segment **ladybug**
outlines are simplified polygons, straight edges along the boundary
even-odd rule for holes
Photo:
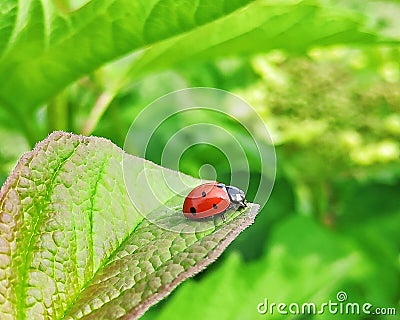
[[[186,197],[183,206],[183,213],[186,218],[196,220],[221,215],[222,221],[226,221],[224,214],[227,210],[233,209],[236,210],[247,206],[247,203],[244,192],[238,188],[233,186],[227,186],[221,183],[212,182],[200,185],[194,188]]]

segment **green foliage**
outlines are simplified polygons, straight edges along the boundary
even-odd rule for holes
[[[11,0],[2,5],[6,8],[2,13],[1,30],[1,38],[4,44],[0,48],[1,59],[0,68],[0,79],[8,79],[1,88],[0,95],[4,103],[10,107],[25,105],[25,108],[33,107],[47,100],[63,87],[85,74],[94,70],[102,64],[133,50],[187,31],[225,15],[249,1],[235,1],[228,5],[221,1],[212,1],[213,13],[209,16],[210,1],[193,2],[181,1],[129,1],[123,0],[90,2],[79,10],[67,14],[51,2],[32,1],[19,3]],[[19,90],[23,90],[24,95],[15,95]],[[19,11],[24,16],[18,17]]]
[[[17,123],[24,132],[31,144],[46,135],[46,130],[38,133],[31,121],[40,105],[46,102],[50,129],[60,128],[59,121],[64,121],[61,129],[69,129],[63,118],[68,118],[67,105],[62,106],[51,98],[70,83],[95,70],[103,64],[135,50],[147,47],[114,82],[108,80],[109,94],[113,97],[128,79],[138,78],[156,69],[170,67],[179,62],[202,59],[229,54],[248,54],[281,47],[293,53],[300,53],[316,45],[377,43],[398,40],[394,36],[389,37],[376,28],[369,28],[366,17],[351,10],[342,9],[335,11],[322,3],[305,1],[299,3],[290,1],[277,4],[260,1],[202,1],[196,2],[178,1],[110,1],[106,0],[92,1],[78,10],[66,13],[60,5],[51,2],[29,1],[18,3],[14,0],[7,0],[0,21],[1,38],[4,44],[0,49],[0,102],[2,107],[12,111],[12,116],[20,118]],[[98,106],[92,113],[95,123],[83,128],[84,133],[91,132],[110,101],[104,106]]]
[[[400,213],[398,207],[400,172],[400,24],[400,5],[398,1],[260,0],[211,1],[129,0],[87,0],[27,1],[6,0],[0,3],[0,178],[4,181],[21,154],[55,129],[107,137],[121,147],[134,117],[150,102],[171,91],[188,87],[207,86],[231,91],[250,102],[268,126],[276,146],[278,167],[276,186],[266,207],[262,209],[254,226],[240,236],[215,264],[194,279],[184,283],[177,291],[145,315],[149,319],[176,319],[185,317],[217,319],[259,319],[256,306],[265,298],[275,302],[328,302],[340,290],[346,291],[351,302],[370,302],[375,306],[399,308],[399,241]],[[216,148],[196,145],[180,158],[179,170],[199,178],[203,163],[212,163],[220,181],[230,181],[229,164]],[[209,122],[223,127],[243,144],[251,172],[251,181],[247,196],[251,201],[259,178],[257,153],[235,122],[214,116]],[[172,124],[161,126],[145,157],[159,164],[165,143],[181,125],[209,119],[210,114],[200,113],[196,119],[180,114]],[[68,217],[76,216],[79,207],[69,208],[71,193],[62,202]],[[127,212],[130,203],[123,209],[108,203],[107,209],[99,208],[99,212]],[[72,271],[71,297],[83,287],[72,280],[78,273]],[[110,278],[117,283],[131,284],[132,279],[127,271],[127,278]],[[90,278],[94,269],[91,265],[83,274],[79,280]],[[67,300],[58,295],[55,301],[60,311]],[[110,246],[121,238],[107,237],[106,246]],[[93,174],[99,170],[100,157],[93,162]],[[77,309],[88,301],[77,298]],[[339,316],[324,314],[321,319],[334,319]],[[18,270],[28,265],[12,262]],[[51,282],[43,282],[41,286],[49,290]],[[94,180],[87,178],[85,186],[92,186]],[[134,227],[133,223],[120,229],[125,231]],[[61,221],[71,228],[71,221],[65,219]],[[220,145],[229,146],[231,142],[223,140]],[[74,192],[89,191],[83,186]]]
[[[207,24],[181,36],[170,39],[148,49],[133,62],[130,70],[131,76],[136,77],[143,73],[173,65],[185,61],[202,60],[223,55],[251,54],[278,48],[286,50],[292,53],[300,53],[316,45],[328,45],[342,43],[367,43],[384,41],[375,31],[365,32],[366,26],[362,16],[345,12],[332,11],[328,8],[309,1],[303,1],[299,3],[284,2],[276,4],[260,1],[254,1],[247,7],[212,23]],[[208,35],[215,33],[212,38]]]
[[[174,192],[188,192],[187,188],[171,191],[166,184],[159,183],[163,177],[170,181],[179,179],[177,173],[163,168],[139,158],[127,155],[106,139],[90,138],[57,132],[37,145],[33,152],[25,154],[1,190],[1,212],[2,276],[1,289],[3,301],[0,307],[0,313],[4,319],[30,319],[40,317],[48,319],[106,319],[128,315],[137,316],[143,313],[148,307],[167,294],[182,281],[200,270],[216,259],[231,241],[254,220],[258,206],[250,206],[247,212],[234,219],[240,212],[230,215],[227,223],[213,221],[211,229],[198,230],[199,222],[186,220],[180,212],[182,198]],[[135,199],[148,198],[147,191],[139,177],[145,170],[150,181],[157,181],[156,192],[161,205],[172,202],[177,209],[167,215],[159,204],[152,212],[139,212],[130,199],[126,188],[121,164],[122,160],[132,176],[127,178],[135,188]],[[154,219],[171,219],[181,232],[174,232],[161,228],[145,219],[143,215],[151,214]],[[187,177],[187,181],[198,185],[198,180]]]

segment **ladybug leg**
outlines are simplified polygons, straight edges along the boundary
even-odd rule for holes
[[[224,214],[226,212],[222,212],[224,213],[221,213],[221,217],[224,223],[225,221],[226,223],[226,218]]]

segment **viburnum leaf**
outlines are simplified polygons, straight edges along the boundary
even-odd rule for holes
[[[239,233],[253,222],[259,208],[257,204],[249,204],[247,210],[232,212],[225,224],[219,218],[208,222],[210,228],[202,229],[198,228],[203,222],[185,220],[181,212],[183,195],[190,190],[189,185],[196,185],[202,181],[127,154],[106,139],[80,136],[62,132],[55,132],[22,157],[2,188],[0,194],[0,319],[126,319],[137,318],[153,304],[171,292],[180,282],[202,270],[219,256],[226,247]],[[150,205],[141,207],[151,210],[152,221],[167,220],[176,227],[182,224],[181,233],[162,228],[145,218],[135,205],[136,199],[140,199],[139,204],[146,200],[148,189],[137,186],[134,194],[128,193],[125,182],[132,184],[143,182],[143,172],[154,185],[154,189],[161,206]],[[187,184],[175,183],[173,190],[161,181],[173,182],[183,178]],[[175,209],[166,211],[167,204]]]
[[[193,29],[201,25],[208,23],[228,14],[233,11],[246,5],[250,0],[204,0],[200,1],[170,0],[104,0],[90,1],[85,5],[71,12],[63,10],[57,3],[61,1],[50,1],[32,0],[28,1],[2,0],[0,6],[0,82],[0,102],[6,106],[27,110],[40,105],[71,82],[94,70],[103,64],[116,58],[159,41]]]
[[[129,79],[137,79],[150,72],[179,65],[185,62],[193,63],[193,61],[212,59],[227,56],[248,55],[266,52],[275,49],[281,49],[292,54],[302,54],[311,48],[342,44],[359,45],[375,45],[386,42],[399,43],[399,37],[389,37],[379,28],[371,23],[371,15],[375,17],[375,13],[370,11],[366,14],[344,7],[342,3],[328,4],[323,1],[250,1],[246,6],[207,24],[201,25],[194,29],[164,40],[148,47],[133,59],[127,74]],[[363,1],[361,7],[366,6]]]

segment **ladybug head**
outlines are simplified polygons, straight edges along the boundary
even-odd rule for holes
[[[236,187],[232,186],[226,186],[226,189],[230,199],[232,203],[236,204],[240,204],[240,205],[245,207],[246,205],[245,193],[240,189]]]

